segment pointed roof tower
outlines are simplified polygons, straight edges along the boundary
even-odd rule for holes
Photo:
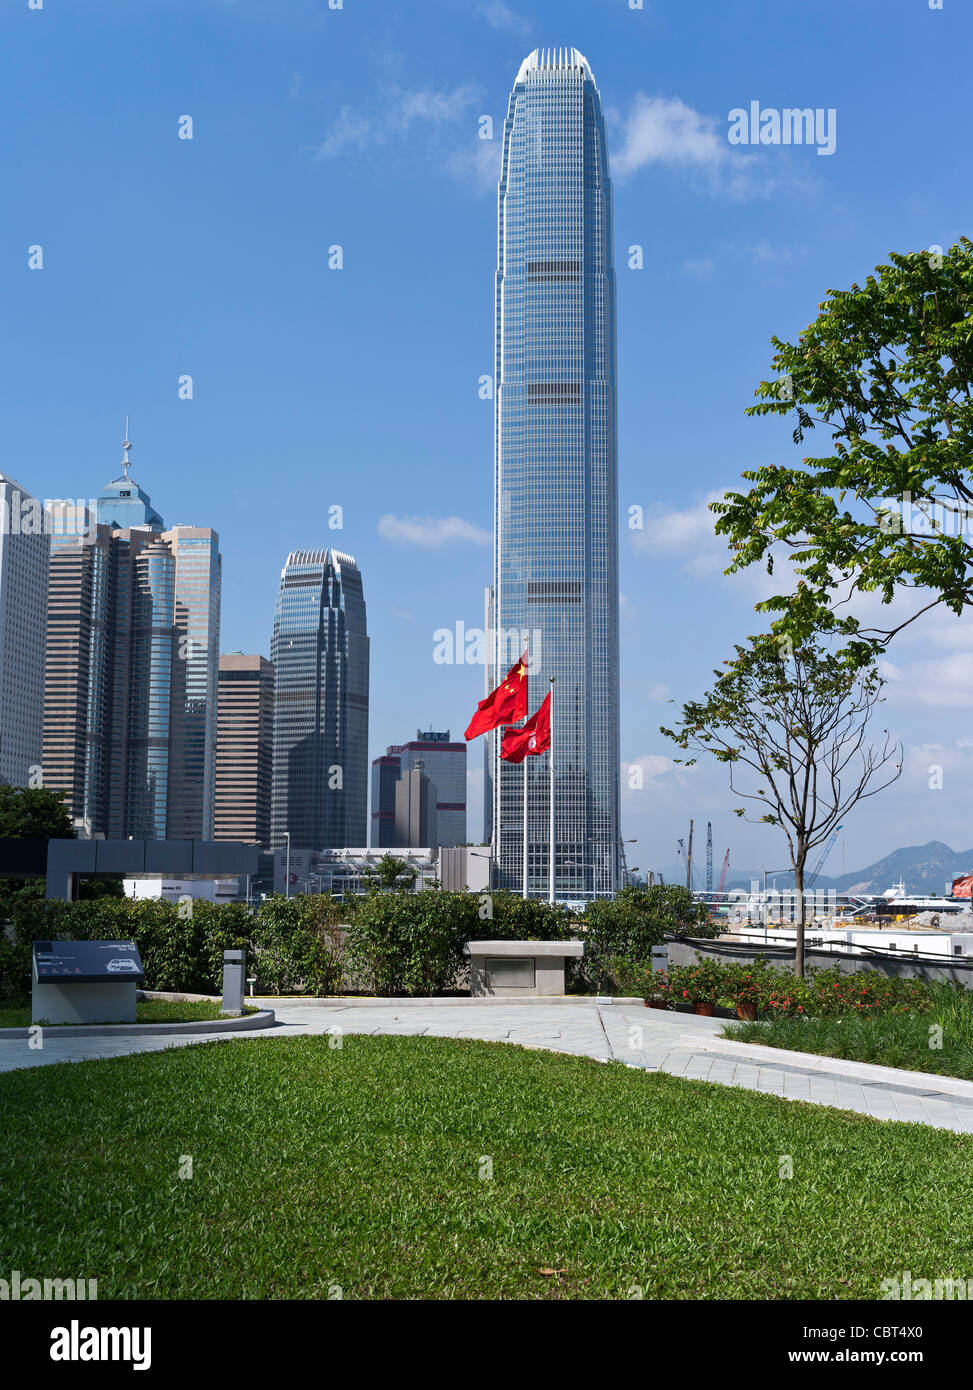
[[[110,526],[113,530],[140,529],[161,532],[165,530],[165,522],[152,505],[149,495],[130,477],[129,470],[131,466],[130,453],[132,446],[130,436],[129,417],[126,417],[125,435],[122,443],[123,457],[121,461],[122,474],[102,488],[95,505],[95,518],[98,523]]]

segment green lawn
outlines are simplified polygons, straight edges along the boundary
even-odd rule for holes
[[[215,1020],[223,1017],[220,1002],[186,1001],[149,1000],[136,1003],[136,1023],[174,1023]],[[18,1003],[0,1004],[0,1027],[28,1027],[31,1022],[31,1005],[29,999]],[[246,1008],[244,1012],[256,1012],[251,1008]]]
[[[908,1268],[915,1277],[973,1276],[971,1248],[973,1138],[592,1061],[495,1044],[426,1038],[345,1036],[340,1050],[322,1036],[230,1042],[0,1074],[0,1269],[98,1280],[98,1298],[323,1298],[337,1284],[346,1298],[628,1298],[639,1287],[647,1298],[878,1298],[882,1280]],[[180,1180],[179,1164],[191,1155],[193,1178]],[[794,1167],[790,1181],[779,1176],[786,1155]],[[493,1160],[492,1180],[479,1176],[485,1158]]]
[[[808,1019],[786,1018],[727,1025],[723,1035],[734,1040],[973,1080],[973,1047],[966,1028],[951,1028],[948,1018],[935,1013],[923,1015],[907,1014]],[[941,1038],[930,1030],[937,1024],[942,1028],[941,1047],[929,1046]]]

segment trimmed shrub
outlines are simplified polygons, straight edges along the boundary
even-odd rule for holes
[[[301,992],[314,995],[335,995],[341,992],[343,982],[342,933],[338,923],[340,904],[324,895],[298,895],[289,898],[274,894],[263,902],[251,925],[251,946],[254,971],[262,991],[277,994]]]
[[[346,944],[350,968],[360,976],[366,987],[381,996],[428,995],[455,991],[467,963],[462,947],[466,940],[486,937],[479,916],[479,898],[474,894],[430,890],[417,893],[371,893],[363,900],[353,922],[349,926]]]
[[[341,917],[341,906],[328,897],[299,895],[293,898],[270,897],[253,913],[243,902],[217,905],[196,899],[191,905],[163,901],[106,898],[72,903],[50,900],[24,900],[11,909],[11,938],[0,943],[0,997],[22,997],[30,991],[31,945],[37,939],[135,939],[143,962],[146,988],[167,991],[215,994],[222,989],[223,952],[227,949],[247,949],[249,970],[256,975],[261,990],[276,993],[299,991],[329,994],[340,992],[342,976],[340,934],[335,919]]]
[[[714,937],[722,932],[722,925],[709,922],[705,906],[697,902],[690,891],[677,885],[654,885],[644,889],[625,887],[614,900],[598,899],[589,904],[584,915],[584,935],[587,945],[586,953],[590,958],[623,957],[634,960],[649,960],[653,947],[661,945],[668,936]]]

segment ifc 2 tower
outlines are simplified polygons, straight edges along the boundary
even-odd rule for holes
[[[601,100],[590,65],[577,49],[535,50],[521,65],[511,95],[505,124],[498,201],[498,259],[496,284],[495,443],[495,556],[493,588],[487,594],[487,626],[495,635],[486,687],[490,690],[523,649],[518,635],[528,634],[530,711],[538,708],[555,676],[554,727],[555,895],[584,900],[619,888],[619,687],[615,276],[613,267],[611,183]],[[500,738],[493,734],[487,750],[486,807],[501,886],[517,892],[523,888],[524,770],[499,760]],[[549,882],[549,785],[547,756],[528,759],[528,892],[547,897]]]

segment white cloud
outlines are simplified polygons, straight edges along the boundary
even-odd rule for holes
[[[391,514],[385,514],[379,519],[377,531],[384,539],[411,545],[426,549],[437,549],[454,542],[459,541],[480,546],[492,544],[492,534],[458,517],[433,518],[429,517],[397,517]]]
[[[508,30],[522,35],[530,30],[530,22],[514,12],[501,0],[481,0],[478,10],[481,15],[493,29]]]
[[[428,88],[417,91],[398,91],[394,117],[402,128],[407,128],[414,120],[451,121],[462,115],[477,99],[477,89],[468,85],[448,90],[436,91]]]
[[[312,148],[315,159],[331,158],[353,149],[362,149],[369,145],[381,146],[410,129],[415,122],[425,122],[437,126],[453,122],[465,114],[478,100],[480,90],[470,85],[438,90],[430,88],[410,90],[393,85],[385,90],[373,111],[368,114],[351,106],[344,106],[321,142]]]
[[[346,105],[340,111],[323,141],[314,148],[315,159],[326,159],[345,153],[348,149],[363,148],[373,136],[373,125],[369,119]]]
[[[629,762],[623,762],[621,766],[622,789],[632,795],[649,788],[656,787],[662,779],[683,783],[691,769],[676,764],[673,759],[663,755],[650,755],[641,756]],[[631,770],[635,768],[641,769],[641,784],[632,785]]]
[[[700,113],[677,97],[653,96],[638,92],[623,123],[623,143],[611,162],[616,176],[624,176],[652,163],[660,163],[713,168],[726,162],[732,154],[724,136],[719,132],[716,118]]]
[[[687,273],[701,279],[711,278],[715,270],[715,262],[712,258],[707,257],[698,259],[689,259],[683,262],[682,269]]]
[[[942,709],[965,709],[973,707],[973,651],[957,651],[939,658],[921,660],[902,665],[887,659],[881,660],[880,669],[888,682],[885,693],[890,704]]]
[[[662,555],[686,555],[686,571],[702,578],[725,569],[732,558],[725,539],[715,534],[716,515],[709,510],[709,503],[722,497],[722,491],[714,491],[698,502],[686,508],[667,508],[661,503],[649,508],[644,515],[642,529],[631,531],[633,547],[640,552]]]
[[[616,178],[624,178],[647,166],[657,164],[694,171],[704,176],[712,191],[738,198],[766,195],[782,182],[808,187],[808,180],[798,181],[790,173],[783,179],[770,173],[770,166],[765,156],[744,153],[729,144],[724,119],[698,111],[680,98],[639,92],[635,96],[627,114],[609,111],[612,126],[620,130],[621,142],[612,157],[612,169]]]
[[[496,192],[499,179],[501,159],[501,146],[499,141],[476,139],[469,147],[454,151],[445,161],[447,170],[463,181],[471,183],[478,192]]]

